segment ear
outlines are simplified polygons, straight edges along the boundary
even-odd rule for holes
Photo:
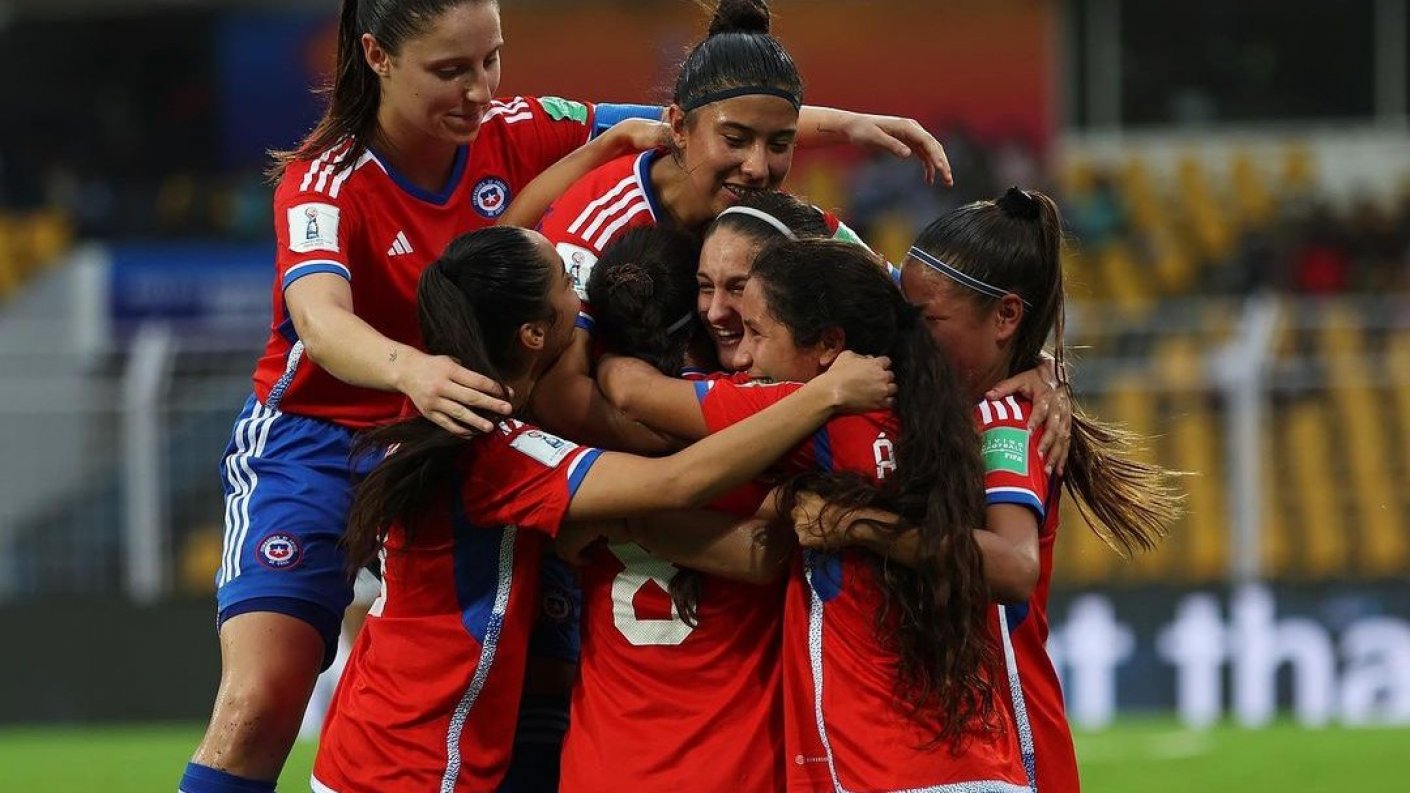
[[[819,351],[819,363],[824,368],[829,367],[846,349],[845,331],[839,327],[830,327],[824,331],[818,343]]]
[[[526,349],[536,352],[542,351],[546,343],[547,335],[547,325],[542,322],[537,321],[521,324],[518,333],[518,340]]]
[[[1010,293],[1005,295],[1000,299],[994,314],[994,318],[996,333],[996,341],[1002,344],[1015,336],[1025,315],[1026,309],[1021,298],[1014,294]]]
[[[364,59],[373,72],[383,79],[388,76],[391,64],[391,56],[377,41],[371,33],[363,33],[360,39],[364,55]]]
[[[676,150],[684,150],[686,143],[686,113],[675,103],[666,108],[666,121],[669,125],[671,141]]]

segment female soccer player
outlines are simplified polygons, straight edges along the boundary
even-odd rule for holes
[[[509,404],[487,379],[445,357],[421,353],[411,306],[416,277],[456,234],[494,223],[524,184],[600,129],[642,108],[590,105],[553,98],[494,101],[501,71],[499,7],[495,0],[344,0],[340,13],[338,55],[329,103],[321,122],[294,152],[279,154],[274,170],[277,255],[270,338],[254,375],[254,393],[238,417],[222,465],[226,493],[224,558],[217,580],[222,676],[210,724],[179,786],[187,793],[226,789],[269,790],[283,765],[318,671],[332,661],[341,616],[352,592],[338,547],[355,476],[347,458],[353,432],[394,418],[407,398],[423,416],[449,431],[465,434],[491,426],[475,409],[509,412]],[[912,121],[823,111],[821,118],[842,120],[841,136],[872,147],[912,150],[930,164],[939,146]],[[592,144],[597,161],[653,144],[657,133],[647,124],[601,137]]]
[[[357,488],[344,541],[354,568],[380,557],[384,567],[383,591],[355,645],[328,716],[315,765],[313,787],[320,791],[493,791],[508,765],[529,630],[536,607],[537,565],[544,542],[566,521],[605,520],[693,506],[751,478],[837,411],[877,409],[895,393],[884,360],[856,356],[768,415],[663,458],[642,458],[579,446],[514,419],[501,420],[490,432],[467,439],[420,417],[373,431],[361,442],[367,450],[393,449]],[[424,273],[417,293],[420,330],[428,352],[461,360],[503,386],[517,412],[525,406],[539,379],[569,343],[579,302],[560,260],[547,241],[535,232],[500,227],[460,236]]]
[[[1051,335],[1062,372],[1064,291],[1059,252],[1062,230],[1056,205],[1046,195],[1014,189],[998,199],[969,205],[935,221],[920,234],[903,265],[902,284],[908,299],[920,309],[935,341],[955,365],[963,388],[977,403],[975,418],[983,433],[987,531],[979,533],[987,579],[1000,607],[1011,706],[1017,720],[1030,785],[1042,793],[1075,793],[1081,787],[1058,679],[1046,652],[1048,592],[1052,573],[1052,550],[1058,526],[1059,480],[1048,472],[1036,450],[1042,430],[1029,431],[1024,420],[1032,406],[1021,397],[991,400],[984,395],[994,382],[1034,360]],[[1180,513],[1180,498],[1170,487],[1169,472],[1136,460],[1134,436],[1097,422],[1077,411],[1073,418],[1072,454],[1063,480],[1090,524],[1121,554],[1152,548]],[[794,512],[803,544],[818,547],[841,542],[890,543],[875,527],[894,525],[897,516],[867,509],[840,519],[856,503],[831,505],[813,497]]]
[[[1031,735],[1031,744],[1023,746],[1033,783],[1040,793],[1075,793],[1080,785],[1059,682],[1045,649],[1048,634],[1047,609],[1060,490],[1036,452],[1038,432],[1029,433],[1024,418],[1032,408],[1022,398],[986,401],[982,395],[1001,379],[1034,363],[1051,334],[1060,373],[1065,373],[1063,337],[1064,291],[1060,254],[1062,231],[1057,205],[1045,194],[1014,189],[996,200],[968,205],[938,220],[922,231],[901,268],[905,296],[920,309],[936,343],[945,351],[976,408],[983,434],[988,527],[1001,536],[1026,536],[1036,574],[1030,592],[1000,610],[1007,633],[1006,652],[1014,708],[1022,735]],[[1153,548],[1179,514],[1181,499],[1171,487],[1169,473],[1133,455],[1135,437],[1077,412],[1073,415],[1071,453],[1062,480],[1092,527],[1121,554]]]
[[[587,549],[580,570],[583,610],[582,652],[568,732],[563,744],[561,792],[590,793],[631,787],[646,790],[732,790],[738,793],[775,793],[783,783],[779,637],[781,628],[784,562],[793,548],[791,532],[773,553],[748,537],[738,544],[716,531],[690,529],[695,545],[743,552],[747,569],[717,575],[658,536],[639,536]],[[684,369],[691,342],[709,344],[698,331],[694,270],[699,247],[697,239],[668,225],[630,229],[606,248],[586,287],[596,313],[596,339],[607,350],[649,362],[653,370],[674,377]],[[768,488],[747,485],[709,506],[747,518],[757,511]],[[761,555],[776,559],[772,564],[748,565]],[[687,534],[682,526],[671,539]]]
[[[982,525],[980,449],[966,404],[920,321],[870,254],[854,245],[821,239],[771,244],[759,257],[742,297],[745,333],[740,352],[751,360],[751,374],[779,384],[743,386],[722,380],[695,384],[658,378],[647,422],[682,435],[697,436],[750,416],[825,371],[842,349],[882,351],[895,356],[898,391],[896,411],[832,421],[783,463],[788,470],[822,469],[851,471],[853,487],[879,481],[884,503],[910,518],[925,562],[912,572],[863,550],[811,555],[796,562],[785,608],[784,687],[788,790],[966,789],[1015,792],[1027,789],[1011,715],[994,697],[1002,675],[973,528]]]

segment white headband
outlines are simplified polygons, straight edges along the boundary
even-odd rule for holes
[[[777,230],[790,240],[796,240],[797,238],[793,231],[785,224],[777,218],[763,211],[751,207],[737,206],[731,206],[717,215],[717,220],[731,214],[745,215],[763,221]]]

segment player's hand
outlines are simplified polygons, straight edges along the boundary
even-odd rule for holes
[[[897,390],[889,358],[885,357],[862,356],[850,351],[843,351],[828,369],[807,385],[829,389],[831,404],[838,412],[861,413],[888,408],[892,405]]]
[[[644,119],[630,118],[621,121],[613,125],[602,135],[610,138],[623,154],[665,146],[669,141],[670,125],[664,122]]]
[[[461,366],[451,357],[422,354],[407,364],[406,374],[401,378],[401,391],[408,397],[423,416],[447,431],[464,438],[492,430],[495,424],[483,414],[509,416],[513,407],[504,399],[508,396],[495,381]]]
[[[1027,426],[1031,430],[1042,424],[1045,432],[1037,450],[1044,462],[1047,474],[1061,476],[1064,472],[1070,445],[1072,418],[1072,404],[1069,386],[1058,379],[1054,360],[1045,353],[1037,367],[999,382],[984,397],[994,402],[1019,393],[1032,403],[1033,410]]]
[[[853,146],[868,150],[886,152],[902,159],[917,157],[923,167],[925,183],[933,184],[937,175],[946,186],[953,186],[954,182],[951,167],[943,147],[936,138],[914,119],[891,116],[854,113],[843,124],[842,131]]]
[[[844,524],[844,517],[837,508],[820,496],[810,491],[803,491],[798,493],[790,515],[800,546],[806,549],[821,550],[831,550],[846,545],[846,530]]]

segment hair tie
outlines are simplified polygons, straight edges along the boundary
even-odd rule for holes
[[[989,297],[998,299],[1013,293],[999,288],[961,271],[920,248],[912,246],[907,254],[959,284]],[[1031,303],[1017,295],[1025,307],[1032,308]]]
[[[1028,220],[1037,220],[1040,216],[1041,208],[1037,199],[1027,192],[1015,186],[1010,188],[995,202],[1004,213],[1011,217]]]
[[[730,214],[749,216],[766,223],[791,240],[797,240],[796,234],[784,223],[773,215],[753,207],[739,206],[732,206],[722,211],[716,217],[716,221]]]
[[[686,327],[695,316],[695,312],[689,312],[665,329],[665,335],[670,336]]]

